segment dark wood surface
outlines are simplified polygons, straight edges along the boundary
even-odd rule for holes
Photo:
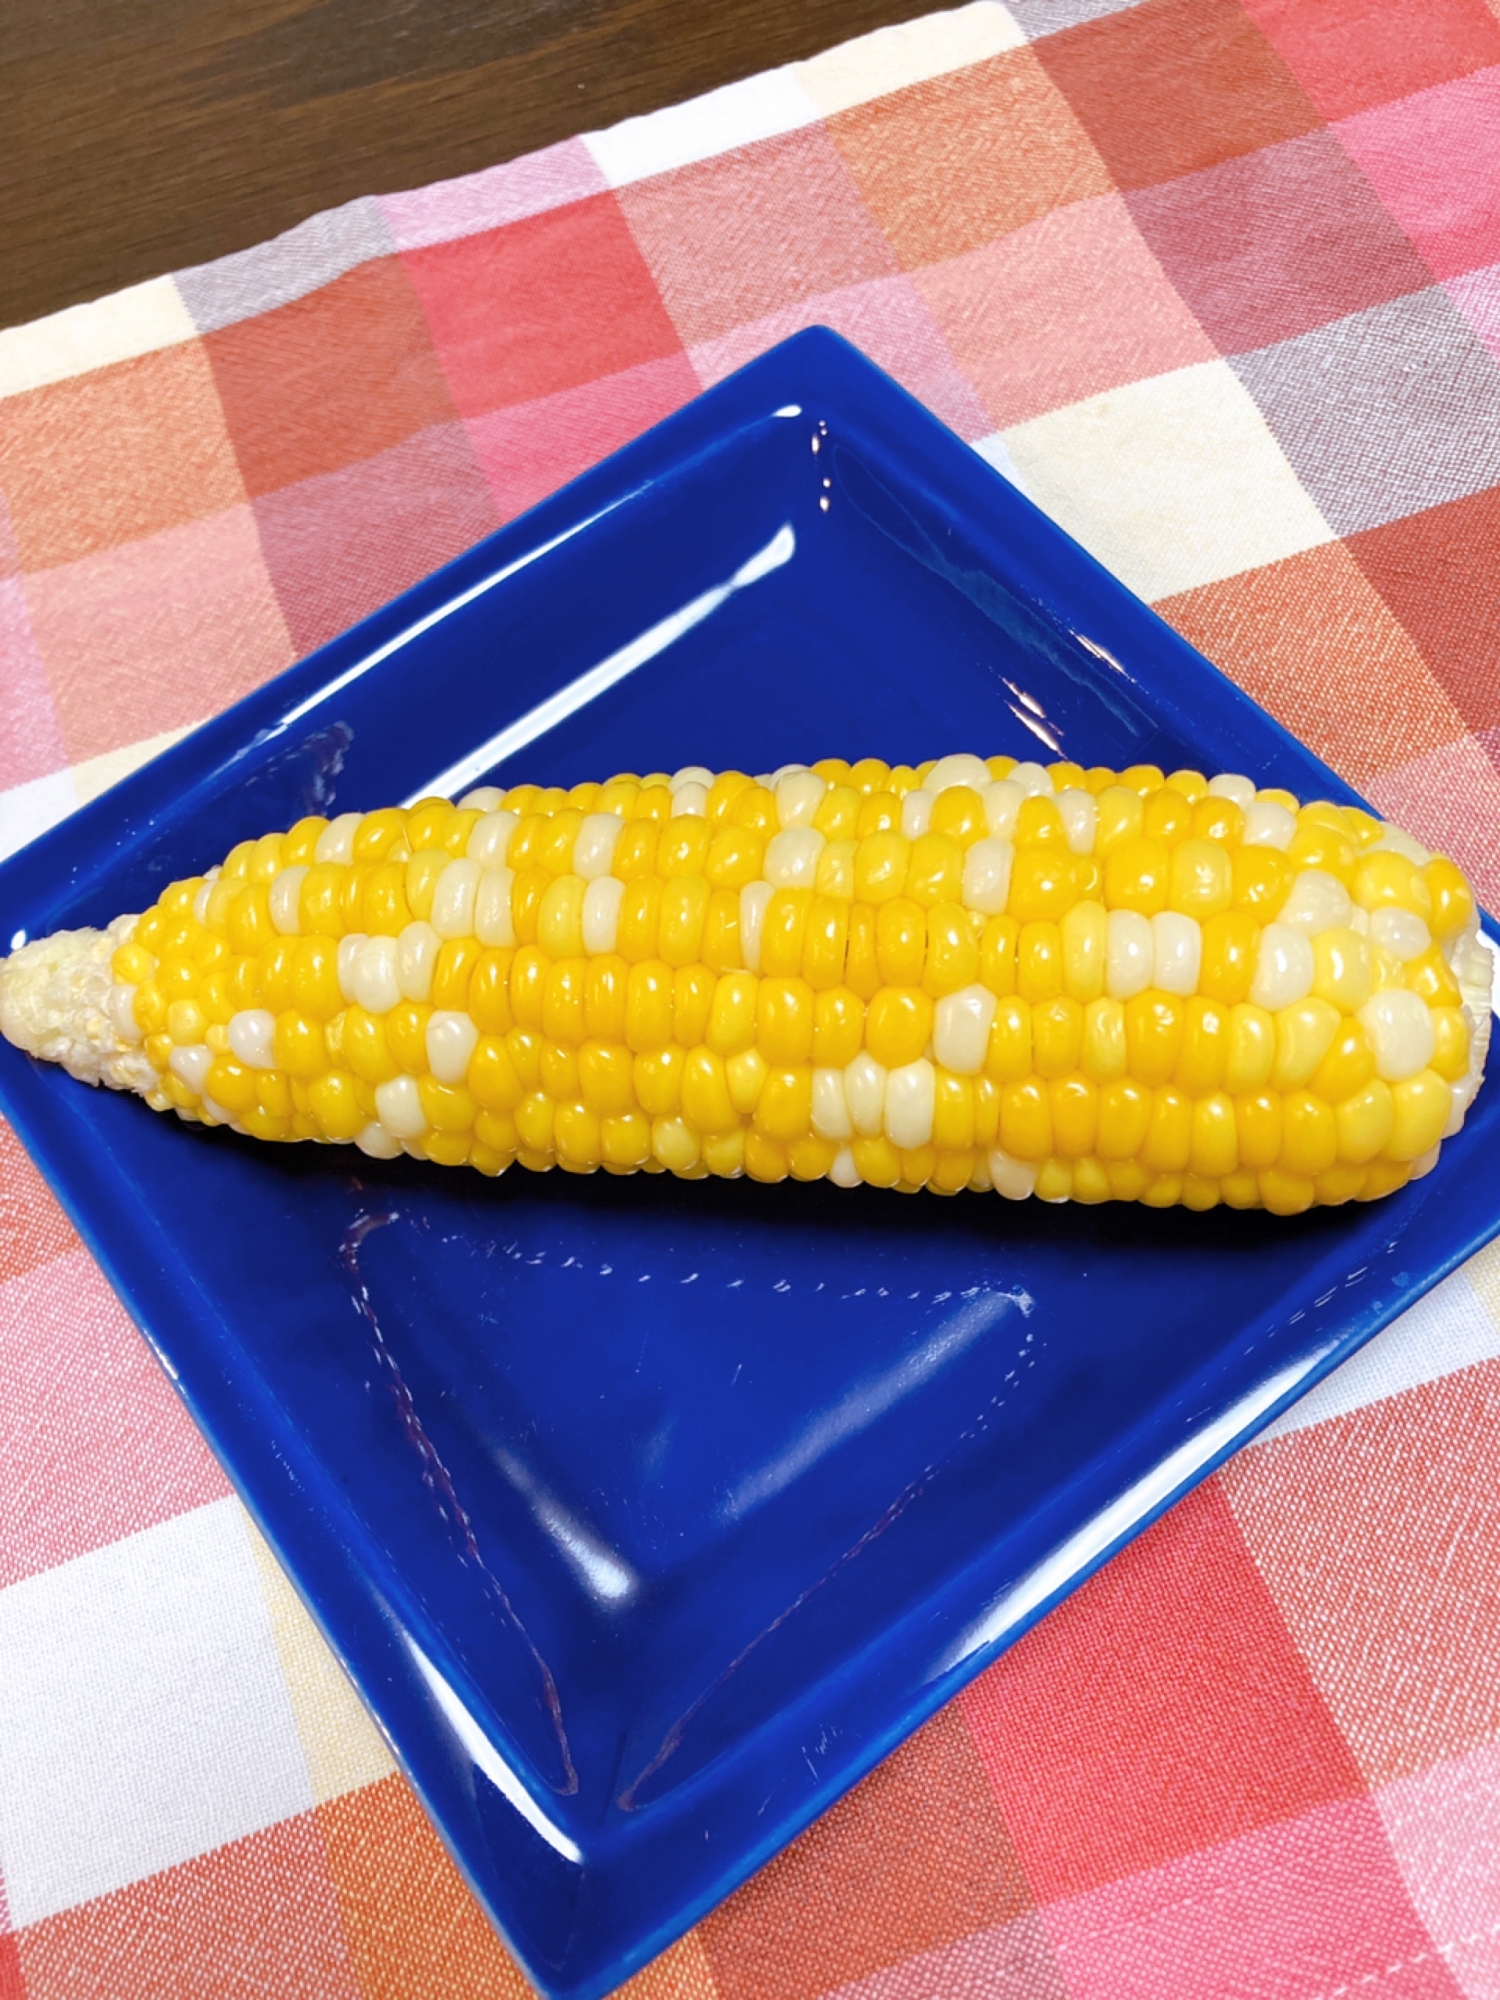
[[[343,200],[461,174],[809,54],[866,30],[925,11],[923,0],[0,0],[0,325],[14,324],[165,271],[245,247]]]

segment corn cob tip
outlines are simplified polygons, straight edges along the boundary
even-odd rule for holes
[[[138,919],[125,915],[103,930],[89,928],[61,932],[27,943],[0,961],[0,1032],[14,1045],[33,1056],[60,1064],[80,1082],[143,1093],[155,1086],[156,1074],[141,1048],[139,1031],[126,1016],[129,997],[111,975],[113,953],[129,940]]]

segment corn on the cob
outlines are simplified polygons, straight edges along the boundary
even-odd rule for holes
[[[1298,1210],[1387,1194],[1430,1166],[1479,1086],[1490,1026],[1490,957],[1478,941],[1475,902],[1460,870],[1363,811],[1297,799],[1238,777],[950,756],[915,768],[833,760],[757,778],[697,768],[547,791],[531,785],[297,825],[236,847],[220,869],[175,884],[142,916],[29,944],[0,965],[0,1028],[19,1046],[183,1116],[272,1140],[315,1139],[499,1172],[508,1166],[805,1179],[1040,1198]]]

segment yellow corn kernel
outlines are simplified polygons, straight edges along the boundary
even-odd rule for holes
[[[763,974],[784,976],[799,975],[806,947],[807,928],[814,893],[806,889],[776,889],[770,899],[763,922],[760,952],[760,969]]]
[[[738,792],[728,815],[729,820],[736,825],[752,829],[767,836],[775,832],[779,825],[779,816],[774,792],[758,784],[751,783]]]
[[[703,925],[702,956],[705,965],[717,972],[743,968],[743,958],[740,942],[740,897],[737,891],[725,888],[710,888]]]
[[[549,961],[536,945],[524,945],[515,951],[511,961],[510,982],[510,1003],[515,1022],[527,1029],[540,1027],[544,1005],[546,980],[550,969]]]
[[[1213,1091],[1194,1100],[1188,1165],[1192,1173],[1214,1181],[1237,1171],[1239,1162],[1237,1122],[1233,1100],[1224,1091]]]
[[[1144,1084],[1154,1087],[1164,1084],[1174,1071],[1179,1057],[1184,1025],[1184,1003],[1176,997],[1149,989],[1127,1001],[1124,1006],[1128,1073]]]
[[[1104,862],[1104,900],[1107,908],[1131,910],[1152,917],[1166,908],[1170,885],[1171,859],[1169,849],[1161,842],[1140,835],[1122,841],[1110,850]]]
[[[768,1069],[754,1112],[755,1128],[766,1136],[785,1143],[805,1136],[810,1132],[811,1115],[812,1071],[809,1065],[787,1066],[771,1064]]]
[[[1242,1001],[1231,1008],[1223,1080],[1224,1087],[1233,1095],[1260,1090],[1269,1079],[1275,1059],[1276,1041],[1274,1018],[1268,1011],[1252,1003]]]
[[[1264,1090],[1237,1095],[1234,1100],[1239,1162],[1243,1168],[1258,1172],[1271,1168],[1280,1154],[1282,1138],[1281,1100],[1278,1095]]]
[[[1050,1079],[1071,1073],[1079,1068],[1083,1035],[1083,1011],[1078,1002],[1065,995],[1032,1006],[1031,1014],[1034,1065],[1038,1076]]]
[[[540,866],[528,866],[516,872],[512,889],[511,904],[512,924],[516,939],[521,944],[532,945],[537,943],[542,906],[554,879]],[[659,883],[653,879],[650,885],[653,891],[659,890]]]
[[[702,876],[683,875],[664,882],[659,919],[659,954],[669,965],[682,966],[694,963],[700,956],[710,888]]]
[[[541,900],[537,924],[537,943],[553,957],[581,957],[583,953],[582,912],[585,884],[577,875],[563,874],[552,879]]]
[[[1351,892],[1356,905],[1370,911],[1391,907],[1413,912],[1425,920],[1432,915],[1431,894],[1425,874],[1405,855],[1385,851],[1363,855],[1355,869]]]
[[[194,1045],[202,1041],[207,1027],[207,1020],[202,1005],[195,999],[185,999],[172,1002],[167,1011],[167,1031],[173,1043],[178,1046]]]
[[[750,1117],[755,1109],[768,1072],[766,1060],[757,1048],[750,1046],[725,1059],[726,1084],[737,1113],[742,1117]]]
[[[633,964],[628,975],[625,1028],[625,1041],[634,1052],[641,1053],[661,1048],[672,1040],[674,985],[672,969],[662,961],[652,959]]]
[[[813,894],[807,915],[801,971],[802,976],[814,991],[826,990],[843,984],[849,927],[849,906],[847,902],[825,894]]]
[[[1073,1174],[1069,1163],[1054,1157],[1044,1161],[1038,1171],[1034,1192],[1038,1199],[1050,1202],[1060,1202],[1070,1200],[1073,1194]]]
[[[967,1151],[973,1147],[975,1139],[975,1100],[972,1080],[939,1068],[936,1072],[933,1121],[933,1143],[940,1153]]]
[[[1110,782],[1097,792],[1095,849],[1101,858],[1106,858],[1124,843],[1139,837],[1143,815],[1143,801],[1136,792],[1120,783]]]
[[[1207,793],[1194,802],[1192,821],[1192,838],[1218,842],[1230,850],[1240,844],[1244,829],[1244,811],[1234,801]]]
[[[1278,1011],[1274,1017],[1276,1046],[1270,1081],[1274,1088],[1284,1092],[1296,1089],[1307,1083],[1332,1046],[1343,1022],[1339,1010],[1326,1000],[1310,996],[1304,1000]]]
[[[399,1072],[400,1066],[389,1050],[384,1018],[369,1014],[361,1007],[351,1006],[345,1015],[342,1035],[343,1057],[357,1077],[372,1085],[391,1081]]]
[[[735,800],[752,785],[752,780],[745,774],[737,770],[730,770],[716,775],[709,789],[705,816],[710,825],[716,827],[730,819]],[[612,804],[607,803],[609,788],[605,787],[597,810],[613,810]]]
[[[383,862],[374,867],[366,881],[359,928],[373,936],[396,936],[413,918],[405,896],[405,863]]]
[[[1172,1081],[1191,1096],[1202,1097],[1219,1090],[1223,1080],[1230,1042],[1230,1010],[1218,1002],[1196,994],[1185,1001],[1182,1038]]]
[[[659,923],[662,889],[661,879],[651,876],[639,878],[627,884],[619,909],[616,931],[616,950],[631,964],[658,958]]]
[[[814,1025],[814,997],[811,987],[802,978],[763,978],[760,983],[757,1014],[757,1045],[771,1067],[806,1063],[811,1055]]]
[[[1096,1085],[1112,1082],[1126,1073],[1128,1057],[1123,1004],[1103,996],[1083,1008],[1083,1026],[1078,1066]]]
[[[855,862],[859,844],[853,839],[840,839],[826,843],[818,857],[815,881],[815,887],[819,894],[834,897],[846,904],[854,898]]]
[[[912,842],[904,894],[926,909],[937,903],[957,902],[962,894],[963,870],[963,849],[957,841],[941,833],[929,831]]]
[[[877,910],[875,925],[875,944],[876,962],[881,981],[885,985],[916,986],[922,982],[927,950],[927,920],[924,909],[904,895],[886,903]]]
[[[580,1093],[584,1104],[599,1116],[618,1116],[634,1107],[633,1058],[629,1049],[620,1043],[589,1040],[579,1048],[577,1062]],[[515,1094],[506,1100],[497,1100],[483,1093],[490,1088],[487,1079],[482,1087],[475,1068],[485,1044],[481,1043],[471,1064],[470,1086],[486,1105],[495,1102],[495,1108],[509,1109],[521,1092],[516,1080]]]
[[[424,1115],[433,1131],[448,1134],[468,1132],[472,1128],[478,1107],[470,1092],[463,1087],[439,1083],[429,1075],[418,1079],[418,1094]]]
[[[1064,842],[1016,849],[1007,903],[1007,911],[1021,926],[1038,921],[1058,922],[1077,899],[1072,855]]]
[[[710,842],[703,870],[711,886],[738,889],[761,876],[766,842],[764,836],[754,829],[736,825],[718,827]],[[636,829],[628,827],[621,837],[622,843]]]
[[[1171,858],[1167,907],[1193,917],[1203,924],[1229,909],[1233,895],[1232,863],[1224,845],[1204,839],[1185,838],[1174,848]]]
[[[656,874],[661,833],[659,825],[651,818],[633,820],[623,828],[613,851],[611,874],[629,885]],[[513,840],[512,853],[516,850]]]
[[[328,1066],[328,1047],[318,1023],[288,1007],[286,1013],[276,1015],[276,1029],[273,1041],[276,1057],[276,1067],[304,1082],[310,1082],[316,1076],[321,1076]]]
[[[1341,1102],[1334,1114],[1338,1122],[1339,1158],[1359,1167],[1383,1152],[1396,1119],[1396,1107],[1389,1083],[1382,1083],[1378,1076],[1373,1076]]]
[[[998,1083],[1011,1083],[1027,1076],[1032,1069],[1032,1021],[1030,1004],[1014,996],[1000,999],[992,1025],[986,1056],[986,1072]]]
[[[581,1094],[581,1080],[578,1051],[572,1046],[555,1042],[543,1037],[539,1047],[539,1080],[541,1088],[556,1103],[578,1099]]]
[[[934,1008],[932,998],[918,986],[882,986],[868,1005],[865,1023],[865,1044],[874,1060],[889,1069],[914,1061],[923,1055],[932,1033]]]
[[[755,1040],[759,981],[754,974],[739,972],[722,975],[716,984],[705,1039],[709,1047],[722,1056],[730,1056],[750,1046]]]
[[[751,1179],[769,1184],[781,1181],[789,1176],[789,1164],[785,1146],[780,1142],[759,1131],[753,1129],[745,1134],[744,1157],[745,1172]]]
[[[1467,1017],[1461,1008],[1454,1006],[1438,1006],[1431,1009],[1436,1048],[1429,1067],[1450,1083],[1466,1076],[1470,1057],[1470,1031]]]
[[[1104,1161],[1134,1161],[1141,1152],[1152,1116],[1154,1093],[1134,1079],[1120,1078],[1100,1087],[1096,1151]]]
[[[220,1056],[209,1066],[205,1086],[206,1096],[237,1117],[257,1103],[255,1073],[228,1056]]]
[[[877,910],[868,905],[853,904],[850,911],[849,939],[845,964],[845,983],[864,1001],[872,997],[881,984],[876,951],[876,934]]]
[[[1099,1116],[1099,1095],[1097,1087],[1087,1078],[1076,1073],[1051,1080],[1048,1092],[1054,1149],[1057,1156],[1068,1161],[1076,1161],[1093,1154],[1097,1136]]]
[[[386,1044],[400,1069],[414,1075],[427,1071],[426,1027],[431,1010],[424,1003],[402,1002],[384,1017]]]
[[[1192,821],[1192,803],[1172,787],[1164,786],[1147,794],[1143,803],[1142,835],[1172,848],[1189,837]]]
[[[1430,901],[1429,926],[1434,937],[1441,943],[1461,933],[1473,919],[1475,908],[1472,892],[1463,873],[1452,861],[1442,857],[1435,857],[1423,871]]]
[[[1065,915],[1060,926],[1063,980],[1064,988],[1073,999],[1084,1004],[1097,1000],[1105,992],[1107,913],[1102,903],[1090,900],[1075,904]]]
[[[978,981],[980,960],[976,918],[957,903],[935,905],[926,915],[926,967],[919,975],[922,985],[935,998],[940,998]]]
[[[1425,952],[1407,962],[1404,968],[1404,984],[1428,1003],[1429,1007],[1455,1007],[1462,1004],[1463,994],[1438,944],[1434,944]]]
[[[980,948],[979,980],[1000,998],[1016,991],[1017,952],[1019,928],[1013,916],[1001,915],[988,919],[982,934]]]
[[[746,1134],[742,1127],[737,1126],[727,1131],[715,1134],[705,1134],[702,1141],[702,1161],[711,1174],[728,1178],[737,1178],[744,1174]]]
[[[1439,1143],[1452,1109],[1450,1086],[1429,1067],[1406,1080],[1390,1085],[1393,1108],[1393,1121],[1390,1135],[1383,1150],[1386,1158],[1398,1161],[1415,1161]]]
[[[1181,1173],[1188,1164],[1193,1133],[1193,1100],[1172,1085],[1162,1085],[1154,1089],[1145,1138],[1140,1150],[1140,1162],[1147,1171],[1156,1175]]]
[[[937,796],[933,806],[929,830],[934,834],[945,836],[965,848],[987,833],[987,824],[983,804],[977,792],[967,785],[955,785],[948,788]]]
[[[714,833],[706,819],[695,815],[682,815],[673,819],[662,833],[658,850],[657,867],[664,878],[706,876],[707,856]]]
[[[637,1099],[642,1109],[653,1118],[675,1115],[679,1109],[681,1080],[686,1052],[674,1044],[637,1056],[632,1069]]]
[[[812,1060],[815,1066],[843,1068],[860,1052],[864,1038],[865,1003],[845,985],[815,994]]]
[[[589,961],[585,977],[584,1004],[585,1030],[590,1037],[616,1042],[624,1041],[628,1005],[629,967],[618,954],[607,954]]]
[[[1302,1213],[1311,1206],[1316,1196],[1316,1189],[1312,1179],[1277,1169],[1262,1172],[1257,1176],[1263,1206],[1272,1214],[1286,1216]]]
[[[467,1077],[467,1087],[478,1105],[491,1112],[507,1113],[512,1111],[524,1093],[524,1086],[505,1041],[495,1036],[481,1036],[470,1059]]]
[[[1232,864],[1235,909],[1249,914],[1262,923],[1270,921],[1285,902],[1295,870],[1285,854],[1274,848],[1259,846],[1241,847],[1234,852]]]
[[[812,824],[830,842],[852,839],[856,832],[861,801],[860,795],[851,785],[832,783],[815,809]]]
[[[1025,1081],[1009,1084],[1000,1093],[1000,1146],[1016,1160],[1039,1162],[1048,1158],[1053,1150],[1050,1100],[1046,1085],[1035,1077]]]
[[[855,898],[860,903],[880,905],[905,894],[911,844],[893,828],[869,834],[862,839],[855,859]]]
[[[651,1155],[652,1130],[650,1121],[639,1111],[615,1115],[602,1116],[600,1120],[600,1147],[602,1164],[620,1170],[639,1169]]]
[[[1323,1205],[1340,1205],[1358,1196],[1362,1190],[1366,1179],[1366,1171],[1363,1167],[1338,1163],[1316,1176],[1314,1182],[1318,1202]]]
[[[1351,929],[1340,927],[1322,932],[1313,939],[1314,971],[1313,993],[1346,1013],[1356,1012],[1369,997],[1372,989],[1372,957],[1368,939]]]
[[[1017,941],[1015,986],[1019,995],[1032,1004],[1048,1001],[1062,994],[1065,982],[1065,970],[1061,929],[1057,923],[1043,920],[1022,922]]]
[[[1328,1103],[1307,1090],[1290,1091],[1282,1100],[1282,1148],[1277,1163],[1282,1170],[1312,1178],[1329,1170],[1338,1158],[1338,1130],[1336,1113]]]
[[[686,1056],[683,1069],[681,1099],[683,1115],[700,1133],[711,1135],[728,1131],[739,1126],[739,1115],[730,1096],[723,1058],[706,1047],[698,1047]]]
[[[1331,1104],[1337,1105],[1362,1087],[1374,1074],[1374,1057],[1365,1030],[1358,1022],[1344,1021],[1309,1081],[1309,1089]]]

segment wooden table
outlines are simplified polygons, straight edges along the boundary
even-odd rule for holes
[[[0,326],[18,323],[156,274],[244,248],[344,200],[472,171],[629,115],[643,113],[925,10],[922,0],[3,0],[0,28]]]

